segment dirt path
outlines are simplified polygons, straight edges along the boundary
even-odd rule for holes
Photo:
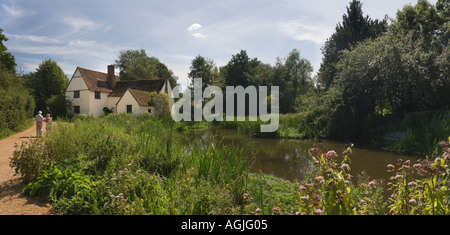
[[[35,124],[34,126],[24,131],[5,138],[0,140],[0,215],[49,215],[51,206],[47,203],[43,203],[36,198],[32,198],[22,194],[22,190],[25,185],[22,182],[19,175],[14,176],[15,171],[9,166],[10,160],[15,148],[15,143],[19,144],[24,140],[36,136]],[[45,134],[45,125],[43,131]]]

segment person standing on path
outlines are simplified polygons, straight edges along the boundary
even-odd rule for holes
[[[36,127],[36,137],[38,137],[42,136],[42,126],[44,119],[42,115],[42,113],[40,110],[36,116],[35,115]]]
[[[51,134],[52,128],[52,118],[49,113],[48,115],[47,113],[45,120],[44,120],[46,124],[46,134]]]

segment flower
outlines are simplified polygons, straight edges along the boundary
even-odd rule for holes
[[[300,200],[308,200],[309,198],[309,196],[302,196],[301,195]]]
[[[375,188],[376,184],[375,180],[372,181],[368,183],[369,188],[373,188],[371,189]]]
[[[408,186],[414,187],[418,185],[417,182],[416,182],[412,181],[414,182],[410,182],[409,181]]]
[[[344,156],[352,154],[352,150],[350,148],[348,149],[343,152],[342,151],[342,155],[344,155]]]
[[[282,210],[278,207],[274,207],[273,210],[274,213],[280,213],[281,211]]]
[[[314,212],[314,214],[321,215],[319,214],[323,214],[324,211],[323,210],[319,208],[320,209],[316,209]]]
[[[257,212],[258,214],[262,212],[263,211],[259,208],[257,208],[256,210],[256,214]]]
[[[450,142],[448,141],[443,141],[439,142],[439,145],[444,148],[446,148],[450,147]]]
[[[395,168],[394,165],[390,164],[387,165],[388,170],[393,170]]]
[[[338,157],[337,153],[333,150],[332,150],[328,152],[327,151],[326,157],[327,159],[332,160],[336,159]]]
[[[441,165],[441,157],[440,159],[439,157],[435,159],[435,163],[439,166]]]
[[[325,182],[323,176],[319,176],[315,178],[315,181],[321,184],[323,184]]]
[[[347,171],[351,170],[350,169],[350,166],[348,164],[344,164],[340,167],[343,167],[341,168]]]
[[[409,202],[411,204],[415,204],[416,202],[416,200],[414,199],[410,199]]]
[[[309,153],[316,155],[320,153],[322,151],[318,148],[311,148],[310,150],[309,148]]]

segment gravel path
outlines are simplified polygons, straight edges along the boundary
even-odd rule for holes
[[[35,137],[36,133],[35,125],[32,127],[24,131],[5,138],[0,140],[0,215],[49,215],[51,207],[48,203],[44,203],[35,198],[30,197],[22,194],[22,190],[25,185],[22,181],[19,175],[14,176],[15,172],[9,165],[10,161],[10,157],[12,157],[15,147],[15,143],[20,144],[22,140],[27,140],[28,138]],[[45,133],[45,128],[43,128],[43,132]]]

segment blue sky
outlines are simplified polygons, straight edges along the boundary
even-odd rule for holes
[[[150,1],[130,0],[126,1],[80,0],[75,1],[57,0],[0,0],[0,26],[9,40],[5,44],[15,57],[19,69],[26,73],[33,72],[44,59],[54,59],[70,78],[77,66],[105,72],[108,64],[113,64],[122,49],[145,49],[149,56],[154,56],[167,65],[179,78],[181,84],[186,83],[191,60],[199,55],[212,59],[219,66],[223,66],[230,60],[232,55],[237,54],[241,49],[245,49],[251,58],[256,57],[265,63],[275,64],[277,57],[284,59],[293,48],[299,50],[302,57],[309,60],[317,72],[322,59],[321,48],[328,37],[332,34],[337,23],[341,21],[350,0],[317,0],[313,1],[301,0],[228,0],[217,1],[205,0],[182,0]],[[362,0],[364,13],[374,19],[382,19],[385,15],[394,18],[397,11],[407,4],[415,5],[417,0]],[[430,0],[434,5],[437,0]]]

